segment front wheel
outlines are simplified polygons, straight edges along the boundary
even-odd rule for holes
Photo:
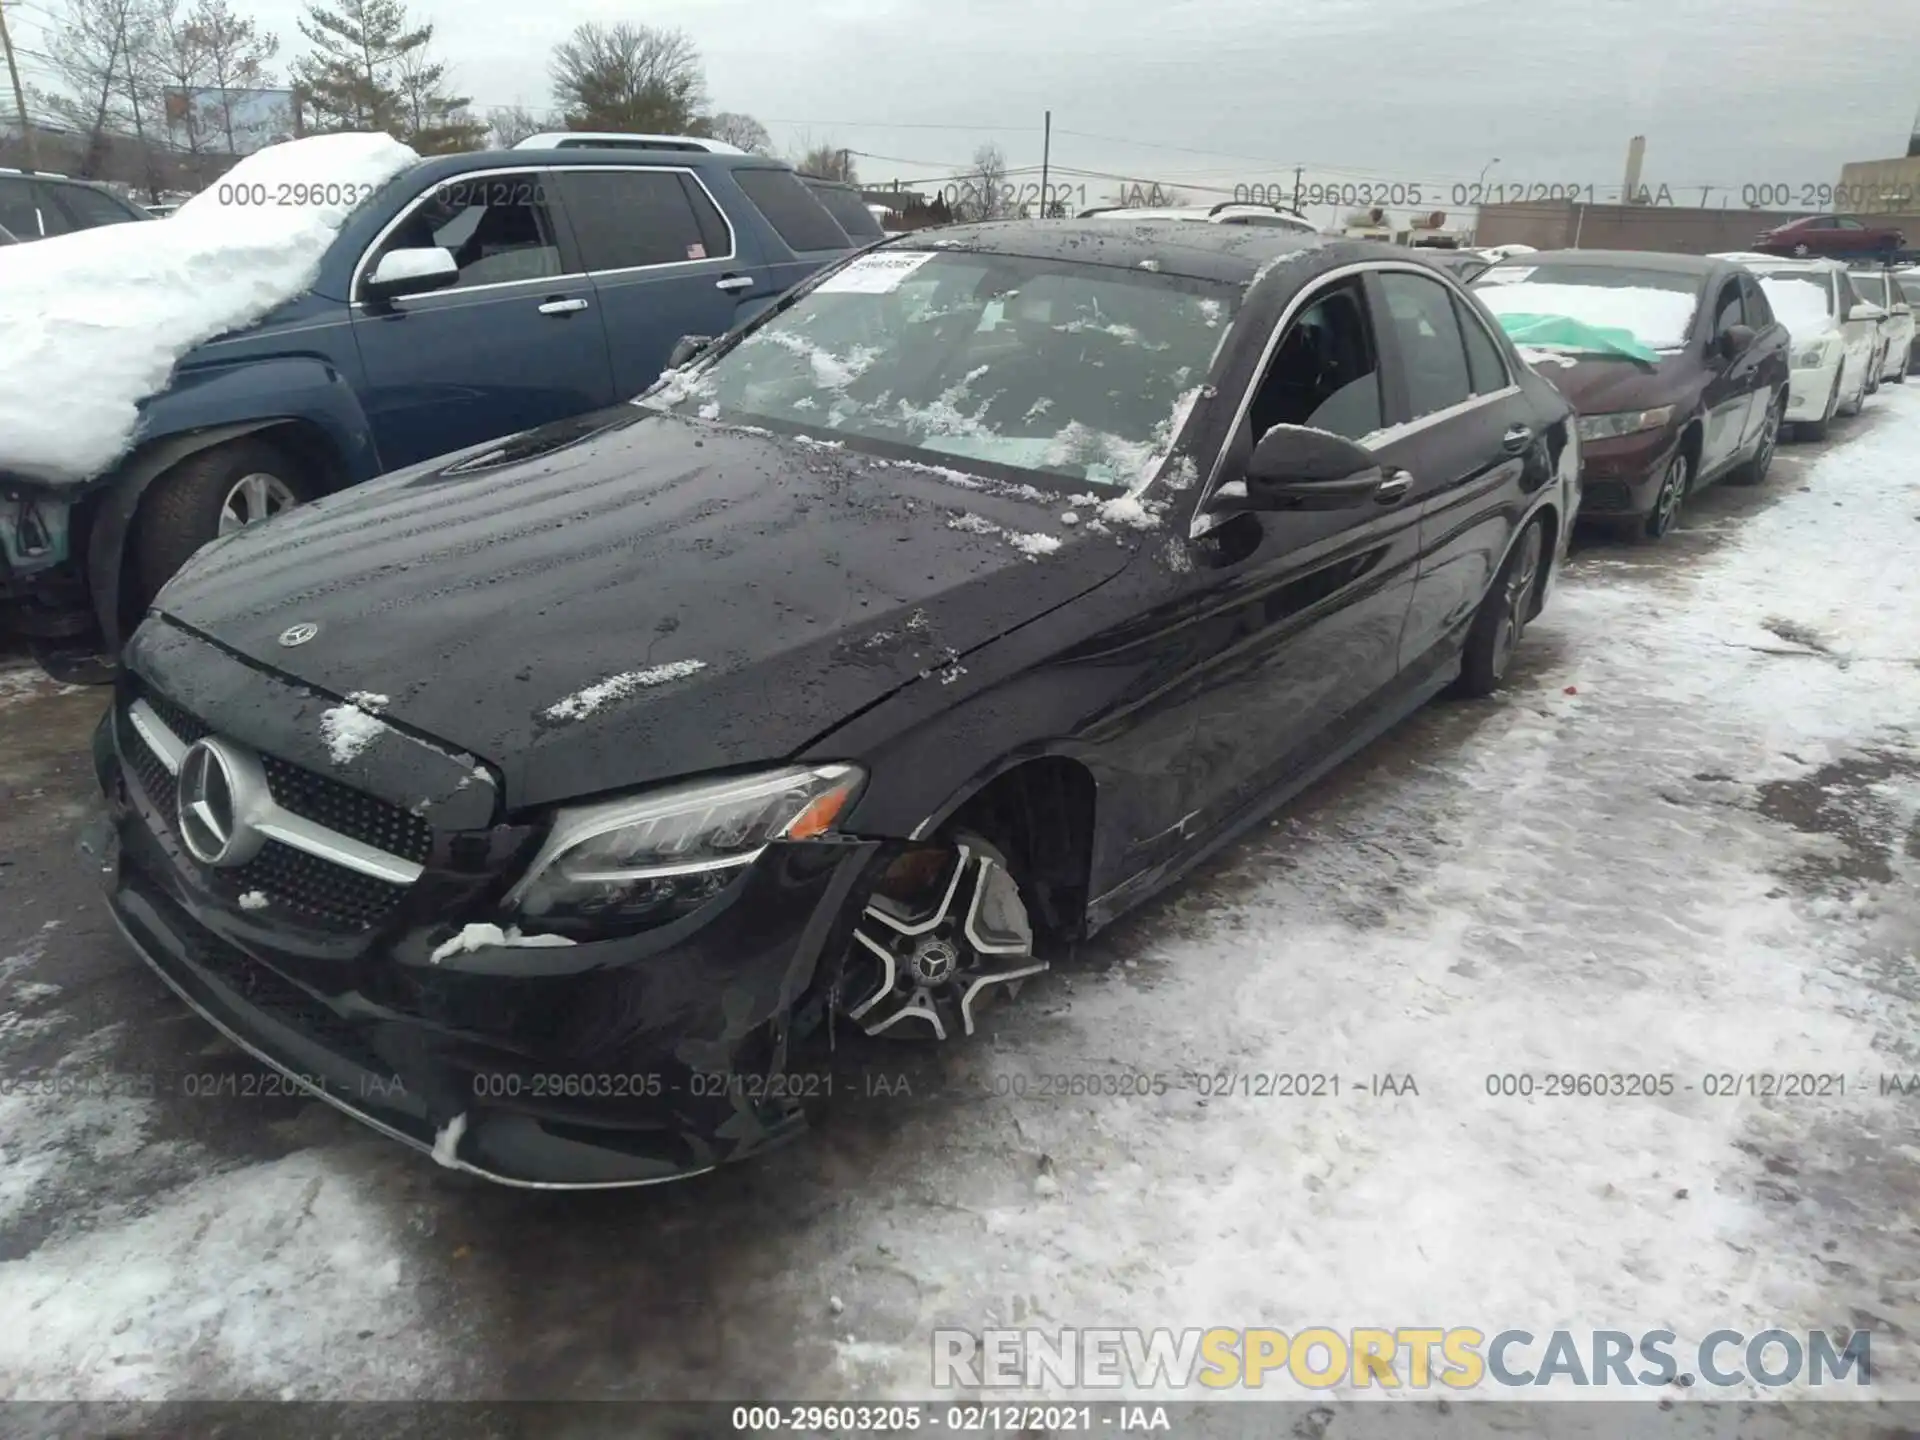
[[[190,455],[155,480],[142,502],[135,541],[141,602],[149,601],[198,549],[218,536],[269,519],[313,497],[313,489],[303,470],[276,446],[267,441],[248,437]]]
[[[1663,476],[1652,512],[1648,515],[1644,527],[1644,534],[1647,539],[1656,541],[1665,537],[1676,522],[1690,486],[1691,464],[1683,450],[1672,457]]]
[[[1775,392],[1770,399],[1757,447],[1752,457],[1729,476],[1737,485],[1758,485],[1764,481],[1769,471],[1777,446],[1784,408],[1783,392]]]
[[[1465,698],[1483,698],[1497,690],[1505,677],[1535,605],[1544,548],[1544,523],[1532,522],[1509,555],[1494,584],[1483,599],[1470,628],[1454,693]]]

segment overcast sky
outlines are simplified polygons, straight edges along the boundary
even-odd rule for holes
[[[1670,184],[1678,202],[1741,202],[1742,186],[1832,184],[1845,160],[1902,155],[1920,98],[1912,0],[1853,0],[1846,7],[1798,0],[1386,0],[972,0],[660,0],[643,8],[601,1],[413,0],[412,14],[437,23],[436,47],[476,106],[547,103],[546,54],[577,22],[631,20],[683,29],[700,49],[714,106],[759,116],[782,146],[826,142],[855,149],[864,181],[933,180],[964,168],[982,140],[998,141],[1014,168],[1040,164],[1042,111],[1053,110],[1055,166],[1180,185],[1192,198],[1229,197],[1238,182],[1329,181],[1421,184],[1424,208],[1442,208],[1497,155],[1488,182],[1593,184],[1598,200],[1616,198],[1630,136],[1647,135],[1646,184]],[[283,59],[299,51],[298,0],[231,0],[281,33]],[[1092,205],[1108,198],[1112,180],[1065,173]],[[29,0],[34,20],[59,11],[61,0]]]

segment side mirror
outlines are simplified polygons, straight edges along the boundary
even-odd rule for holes
[[[381,259],[363,284],[367,300],[384,302],[411,295],[430,292],[454,286],[459,278],[459,267],[451,252],[442,246],[389,250]]]
[[[1755,341],[1756,333],[1753,328],[1741,323],[1730,325],[1721,335],[1719,341],[1719,350],[1724,358],[1733,359],[1749,348]]]
[[[684,335],[674,345],[668,358],[665,368],[669,370],[677,369],[688,363],[713,344],[715,337],[704,335]]]
[[[1225,483],[1215,491],[1208,508],[1215,512],[1343,509],[1360,505],[1378,497],[1384,474],[1372,452],[1348,439],[1321,430],[1281,424],[1268,430],[1255,446],[1244,481]]]

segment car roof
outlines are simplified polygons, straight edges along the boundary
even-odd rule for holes
[[[474,151],[427,157],[400,173],[416,182],[477,171],[538,165],[671,165],[684,168],[777,169],[792,173],[793,167],[781,160],[748,154],[579,147],[559,150],[526,149]]]
[[[1746,268],[1821,273],[1843,271],[1848,268],[1842,262],[1828,257],[1808,256],[1804,257],[1780,256],[1754,252],[1733,252],[1710,257],[1738,264]]]
[[[1496,263],[1503,265],[1510,263],[1533,265],[1554,262],[1660,271],[1705,276],[1720,268],[1725,262],[1722,258],[1709,255],[1687,255],[1662,252],[1594,249],[1559,249],[1512,256]]]
[[[1341,240],[1275,227],[1197,225],[1188,220],[1144,220],[1116,226],[1110,218],[1085,220],[1012,220],[941,227],[926,249],[984,252],[1130,268],[1152,268],[1170,274],[1242,285],[1249,283],[1266,264],[1293,254],[1324,249],[1336,243],[1385,258],[1395,258],[1396,248]]]

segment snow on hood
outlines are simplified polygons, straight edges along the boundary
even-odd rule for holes
[[[247,156],[219,183],[188,201],[162,224],[114,224],[0,251],[0,334],[7,338],[0,364],[0,468],[58,485],[83,483],[113,463],[133,442],[141,402],[165,389],[178,359],[195,345],[256,322],[309,287],[335,234],[359,200],[419,159],[411,148],[384,134],[336,134],[285,142]],[[266,204],[222,203],[221,195],[265,197]]]

